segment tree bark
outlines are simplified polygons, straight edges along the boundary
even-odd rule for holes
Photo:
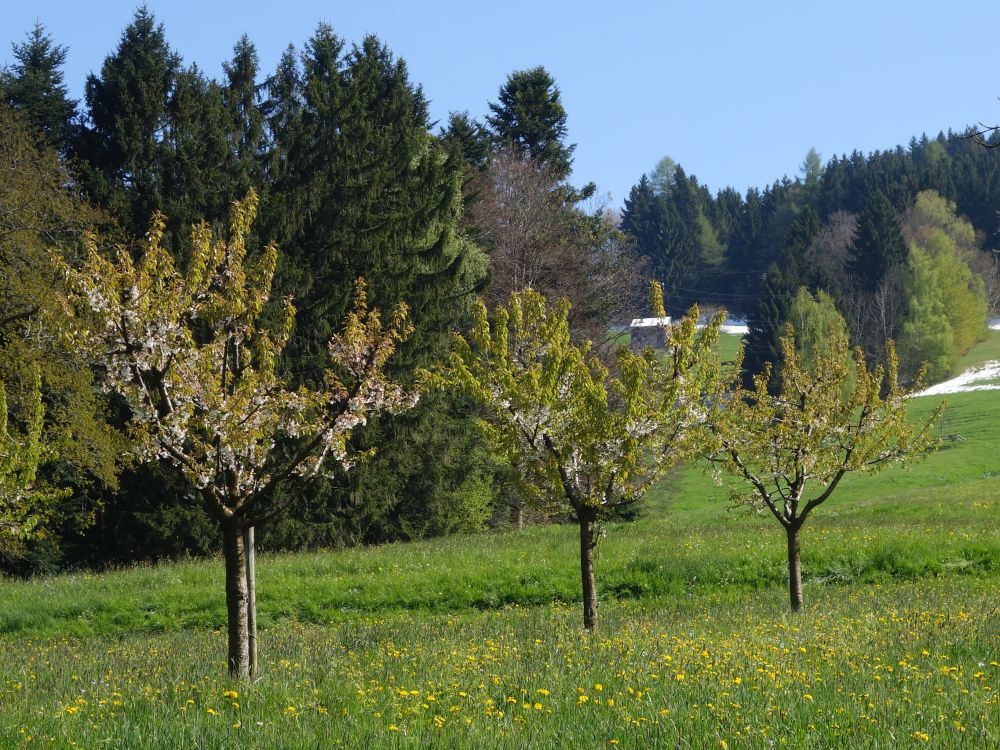
[[[518,499],[511,507],[512,522],[516,530],[519,531],[523,530],[524,526],[523,514],[523,505]]]
[[[579,519],[581,575],[583,598],[584,628],[592,632],[596,630],[597,624],[597,593],[593,554],[594,544],[594,521],[591,514],[581,510],[578,514]]]
[[[226,594],[228,625],[228,666],[230,676],[239,679],[250,679],[250,656],[249,647],[247,571],[243,533],[235,521],[229,521],[223,525],[225,567],[226,571]]]
[[[247,590],[247,621],[249,664],[249,675],[251,679],[256,678],[258,670],[257,647],[257,619],[256,596],[255,551],[255,534],[254,527],[250,526],[244,532],[244,541],[246,568]]]
[[[803,605],[799,537],[799,526],[793,525],[786,528],[787,540],[787,550],[789,577],[789,592],[791,609],[796,612],[800,611]]]

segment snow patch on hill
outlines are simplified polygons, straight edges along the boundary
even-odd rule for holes
[[[956,377],[930,387],[914,395],[923,396],[938,395],[983,390],[1000,390],[1000,384],[983,381],[995,381],[1000,379],[1000,361],[989,361],[978,367],[968,370]]]

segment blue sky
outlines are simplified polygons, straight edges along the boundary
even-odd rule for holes
[[[794,177],[809,147],[815,147],[825,160],[835,153],[890,148],[916,135],[1000,120],[1000,78],[996,71],[996,35],[1000,25],[1000,2],[976,0],[955,4],[880,0],[828,2],[613,2],[383,2],[293,2],[151,0],[147,4],[166,28],[169,42],[184,59],[216,77],[240,35],[246,32],[257,45],[264,71],[272,71],[282,50],[291,42],[300,48],[321,19],[348,41],[359,41],[365,33],[374,32],[408,63],[412,79],[423,85],[434,117],[443,121],[450,110],[465,110],[481,118],[510,71],[543,64],[558,81],[568,113],[569,141],[577,143],[573,182],[593,181],[619,207],[631,186],[665,154],[712,188],[762,186],[786,174]],[[137,3],[35,0],[3,3],[0,64],[12,61],[10,49],[40,19],[58,43],[70,47],[65,77],[75,97],[82,97],[83,81],[114,48]]]

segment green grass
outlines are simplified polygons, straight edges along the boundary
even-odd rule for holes
[[[723,363],[732,362],[735,360],[742,339],[741,335],[722,333],[720,335],[719,347],[720,357]]]
[[[972,347],[967,353],[960,358],[955,370],[956,375],[966,370],[991,360],[1000,360],[1000,330],[989,329],[986,338]]]
[[[808,591],[810,581],[857,583],[959,572],[991,575],[1000,569],[1000,480],[1000,420],[995,418],[997,395],[990,391],[953,395],[939,432],[963,438],[945,440],[936,455],[908,469],[892,469],[872,477],[849,477],[804,528],[803,563]],[[580,599],[575,529],[563,526],[533,527],[522,533],[500,533],[323,553],[265,556],[260,561],[259,595],[264,625],[287,619],[320,624],[374,613],[407,610],[450,612],[492,609],[508,605],[534,606],[554,601],[574,602]],[[785,576],[783,536],[773,518],[729,510],[726,486],[718,487],[700,468],[690,468],[667,480],[650,498],[643,518],[636,522],[610,525],[598,552],[599,583],[606,598],[704,594],[729,589],[748,591],[781,586]],[[81,574],[42,578],[26,583],[0,580],[0,634],[100,635],[222,626],[226,618],[222,599],[223,569],[219,560],[135,568],[101,575]],[[929,397],[914,400],[914,418],[927,415],[940,400]]]
[[[1000,744],[1000,635],[996,602],[1000,581],[1000,429],[997,394],[981,392],[950,396],[942,450],[920,465],[847,481],[802,532],[806,611],[795,617],[786,610],[784,537],[773,519],[726,510],[725,492],[695,467],[681,472],[658,489],[639,521],[610,525],[597,554],[602,629],[594,637],[581,632],[575,530],[558,526],[335,552],[262,556],[258,562],[263,678],[254,685],[233,685],[226,680],[222,561],[205,560],[0,583],[0,747],[216,748],[419,747],[656,747],[988,747]],[[914,399],[914,419],[931,412],[938,398]]]
[[[564,747],[802,748],[993,747],[999,741],[995,580],[967,577],[853,587],[819,587],[806,616],[789,615],[781,592],[711,594],[605,604],[602,633],[593,637],[579,631],[576,608],[560,604],[453,614],[418,612],[370,616],[325,626],[289,623],[262,633],[263,678],[253,685],[230,683],[223,674],[224,634],[206,629],[149,636],[0,639],[0,747],[220,748],[449,747],[487,748]]]

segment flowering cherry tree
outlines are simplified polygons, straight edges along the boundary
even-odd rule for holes
[[[130,429],[141,458],[165,461],[175,466],[201,495],[206,511],[221,525],[225,560],[230,672],[236,677],[251,677],[256,670],[253,529],[281,514],[294,501],[295,493],[279,492],[285,485],[350,467],[354,459],[347,443],[353,429],[377,412],[403,410],[415,404],[416,396],[385,377],[383,368],[398,344],[412,332],[404,304],[384,323],[378,310],[368,308],[364,281],[357,281],[354,304],[341,331],[329,341],[329,365],[322,388],[290,390],[276,371],[276,362],[292,331],[295,312],[291,299],[282,301],[279,325],[265,328],[260,320],[269,297],[279,254],[274,246],[267,246],[253,264],[248,260],[245,240],[256,211],[257,199],[254,193],[234,204],[228,238],[215,238],[205,223],[193,227],[191,254],[186,273],[179,273],[170,254],[161,245],[165,218],[155,215],[138,260],[121,246],[104,255],[91,240],[82,266],[68,271],[81,308],[92,320],[82,336],[104,371],[104,387],[123,396],[131,411]]]
[[[922,372],[910,390],[898,386],[896,351],[891,341],[887,343],[888,363],[869,370],[860,348],[851,351],[843,325],[830,327],[824,344],[810,362],[804,362],[795,345],[794,332],[790,323],[780,341],[782,356],[779,392],[769,392],[770,364],[754,378],[752,390],[737,386],[724,402],[720,401],[711,421],[714,437],[709,456],[716,464],[740,480],[729,492],[734,506],[745,506],[758,513],[770,513],[786,531],[790,606],[796,612],[803,606],[800,554],[800,530],[813,511],[830,498],[847,472],[873,474],[895,464],[907,464],[926,457],[938,445],[930,430],[944,409],[942,403],[924,423],[912,425],[907,416],[906,399],[921,387]]]
[[[585,629],[594,630],[597,623],[597,595],[593,551],[600,538],[600,524],[617,510],[641,500],[658,477],[694,454],[705,432],[703,398],[719,381],[717,345],[721,317],[699,332],[697,307],[668,332],[666,353],[619,351],[615,378],[586,345],[578,346],[571,341],[568,323],[569,302],[564,300],[550,310],[543,295],[529,289],[511,294],[508,307],[498,306],[491,319],[480,300],[470,342],[458,336],[447,382],[458,384],[487,406],[492,417],[483,425],[495,446],[510,461],[533,502],[571,510],[578,521]],[[654,290],[654,307],[662,316],[662,295],[657,284]]]

